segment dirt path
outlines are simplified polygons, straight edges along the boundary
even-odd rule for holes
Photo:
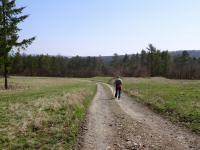
[[[189,149],[198,150],[200,149],[200,137],[189,132],[174,125],[170,122],[164,119],[158,115],[154,113],[146,107],[136,102],[132,99],[123,94],[121,100],[114,100],[111,93],[112,87],[102,84],[98,84],[98,90],[96,95],[88,112],[86,120],[83,126],[80,134],[78,139],[78,143],[76,147],[77,150],[81,149],[84,150],[120,150],[131,149],[135,150],[139,149],[156,150],[158,149],[163,150],[185,150]]]

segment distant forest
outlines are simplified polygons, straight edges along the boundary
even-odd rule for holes
[[[9,60],[10,66],[9,71],[10,75],[36,76],[41,76],[64,77],[83,77],[106,76],[117,76],[117,75],[129,77],[153,77],[160,76],[169,78],[180,79],[200,79],[200,57],[196,57],[191,55],[188,51],[181,51],[170,53],[167,51],[162,51],[158,49],[151,44],[139,54],[128,55],[120,56],[117,54],[111,57],[80,57],[78,56],[70,58],[61,56],[37,55],[28,55],[17,53],[14,55],[9,56]],[[0,73],[2,75],[3,67],[1,64]]]

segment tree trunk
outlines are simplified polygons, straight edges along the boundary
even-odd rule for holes
[[[8,79],[7,74],[8,74],[7,67],[7,61],[8,61],[6,56],[4,56],[4,71],[5,85],[5,89],[8,89],[8,82],[7,77]]]
[[[4,50],[4,71],[5,85],[4,85],[6,90],[7,89],[8,89],[7,73],[8,72],[7,69],[7,62],[8,64],[7,60],[8,61],[7,57],[8,59],[8,54],[7,54],[5,48]],[[4,30],[3,35],[5,39],[4,40],[5,43],[3,44],[7,43],[5,42],[6,40],[6,33],[5,29],[6,25],[6,18],[5,7],[5,3],[4,2],[6,1],[2,1],[2,6],[3,20],[3,28]],[[5,45],[4,49],[5,47],[6,47]]]

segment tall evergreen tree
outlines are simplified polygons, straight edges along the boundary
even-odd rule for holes
[[[151,73],[151,76],[154,76],[154,71],[155,73],[154,68],[154,59],[156,51],[157,50],[156,47],[155,47],[151,44],[149,44],[147,48],[148,52],[148,60],[149,64],[148,67]]]
[[[18,8],[17,9],[15,0],[0,0],[0,56],[2,59],[3,66],[4,70],[5,86],[5,89],[8,89],[8,80],[7,82],[8,71],[9,61],[8,56],[10,51],[14,48],[18,48],[18,50],[27,48],[27,46],[31,44],[35,38],[35,37],[29,39],[25,39],[21,41],[19,41],[19,34],[18,34],[21,29],[18,26],[18,24],[24,21],[28,16],[29,15],[20,15],[24,9],[25,7]]]

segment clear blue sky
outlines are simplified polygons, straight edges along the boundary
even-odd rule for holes
[[[20,26],[23,30],[21,33],[22,37],[38,36],[36,40],[27,50],[26,53],[31,54],[45,54],[56,55],[58,54],[68,56],[78,55],[82,56],[93,55],[111,55],[114,53],[122,54],[126,53],[130,54],[135,53],[146,47],[148,43],[154,44],[157,48],[170,50],[187,49],[200,49],[200,0],[22,0],[17,0],[17,6],[28,6],[24,12],[26,14],[30,14],[30,17]]]

